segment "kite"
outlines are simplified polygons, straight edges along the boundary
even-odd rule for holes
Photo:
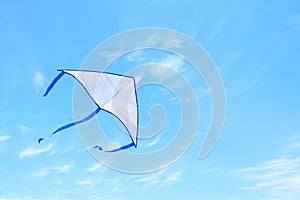
[[[83,70],[57,70],[61,72],[56,76],[47,89],[43,97],[47,96],[50,91],[61,77],[65,74],[67,74],[71,76],[77,80],[97,106],[97,109],[89,115],[81,120],[70,123],[63,126],[54,131],[48,138],[61,131],[81,123],[83,123],[89,120],[102,110],[107,112],[113,115],[122,123],[129,135],[131,139],[131,143],[118,148],[109,150],[105,150],[99,145],[94,146],[97,150],[108,152],[115,152],[129,148],[134,146],[135,148],[137,147],[138,133],[138,104],[137,99],[135,79],[133,77],[121,75],[105,72],[89,71]],[[39,143],[46,138],[39,138],[38,141]]]

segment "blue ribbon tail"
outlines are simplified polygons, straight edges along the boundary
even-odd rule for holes
[[[96,110],[86,117],[85,118],[78,121],[73,122],[65,125],[59,128],[52,133],[49,137],[49,138],[51,137],[58,132],[59,132],[66,129],[74,126],[85,122],[89,120],[95,116],[95,115],[101,111],[101,109],[99,106]],[[38,141],[39,143],[45,139],[43,138],[39,138]]]
[[[39,138],[38,141],[38,143],[42,143],[40,142],[44,140],[44,138]]]
[[[44,98],[46,96],[58,81],[65,73],[64,71],[61,71],[54,79],[48,87],[46,91],[43,96]]]
[[[131,147],[135,146],[133,142],[131,142],[131,143],[115,149],[109,150],[104,150],[101,146],[97,145],[93,147],[101,151],[106,152],[116,152],[127,149]]]

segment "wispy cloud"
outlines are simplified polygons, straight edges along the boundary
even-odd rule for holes
[[[140,176],[135,176],[131,177],[131,179],[135,179],[134,182],[139,183],[140,183],[140,186],[144,188],[158,188],[162,186],[170,186],[180,182],[182,176],[183,170],[181,170],[174,172],[169,171],[165,169],[158,172],[156,172],[146,176],[144,176],[141,178],[138,177]]]
[[[286,143],[287,143],[287,151],[290,152],[297,151],[295,150],[300,149],[300,135],[297,135],[293,136],[289,138],[288,137],[286,141],[283,142]]]
[[[5,135],[1,135],[0,138],[0,142],[5,141],[10,139],[10,136]]]
[[[101,170],[102,167],[103,169],[103,165],[99,163],[96,163],[90,167],[85,170],[88,172],[93,172]]]
[[[289,17],[286,21],[281,24],[288,27],[288,29],[284,32],[287,33],[292,32],[300,29],[300,13],[296,13],[298,14],[294,14]]]
[[[19,158],[23,158],[28,157],[36,156],[36,155],[44,153],[50,150],[51,150],[51,149],[54,145],[52,144],[50,144],[42,148],[27,148],[21,151],[19,155]]]
[[[175,88],[181,87],[183,86],[182,81],[179,77],[182,77],[182,72],[183,74],[186,70],[185,65],[185,60],[180,57],[178,57],[174,55],[169,55],[164,58],[156,61],[157,62],[152,62],[146,63],[152,66],[147,69],[147,73],[144,74],[143,78],[147,79],[149,77],[155,77],[155,79],[159,80],[166,83],[164,84],[166,84],[170,85]]]
[[[161,134],[160,133],[159,137],[155,137],[155,139],[145,145],[148,147],[151,147],[158,143],[159,143],[159,142],[161,138]]]
[[[137,62],[137,61],[139,62],[144,60],[144,57],[142,55],[142,51],[140,50],[141,51],[136,51],[129,53],[126,57],[128,61],[133,62]]]
[[[214,38],[221,30],[223,27],[225,23],[224,21],[222,22],[221,22],[214,27],[211,31],[209,35],[204,39],[206,40],[210,40]]]
[[[159,172],[158,172],[145,176],[143,176],[142,178],[138,178],[134,181],[136,182],[139,183],[143,183],[140,186],[144,187],[142,188],[156,186],[161,182],[161,178],[162,174],[167,170],[163,170]],[[135,176],[134,178],[136,178]]]
[[[60,179],[57,179],[57,181],[56,179],[54,183],[57,185],[60,185],[64,182]]]
[[[184,61],[185,60],[180,57],[173,55],[169,55],[163,59],[162,60],[157,62],[157,64],[165,66],[171,68],[176,71],[180,73],[185,71],[185,69],[183,67]],[[155,71],[161,73],[160,69]]]
[[[168,35],[163,36],[158,34],[153,34],[147,38],[145,42],[145,45],[148,46],[154,46],[158,44],[159,44],[166,47],[171,48],[179,48],[181,47],[183,42],[184,42],[184,39],[181,39],[172,37],[168,37]]]
[[[123,54],[122,53],[121,51],[101,51],[99,54],[100,58],[105,60],[106,61],[110,61],[110,60],[118,57]]]
[[[53,167],[51,169],[53,170],[57,173],[69,173],[71,171],[71,167],[73,167],[69,164],[66,165]]]
[[[201,172],[203,174],[207,174],[212,173],[218,170],[219,168],[219,166],[215,167],[213,167],[205,170]]]
[[[183,66],[185,62],[185,60],[184,59],[178,56],[174,55],[170,54],[172,55],[168,55],[163,58],[153,61],[145,61],[144,65],[145,64],[153,64],[162,65],[166,67],[170,68],[180,73],[185,71],[185,69]],[[138,51],[132,53],[127,56],[127,60],[132,62],[135,61],[141,61],[146,60],[146,58],[142,51]],[[152,70],[152,73],[158,73],[158,75],[166,75],[164,74],[169,72],[167,71],[163,71],[163,69],[157,70],[157,68],[154,70]]]
[[[240,51],[239,51],[235,52],[235,53],[231,55],[231,58],[234,60],[238,59],[242,54],[242,52]]]
[[[142,75],[137,75],[139,76],[135,76],[135,82],[137,86],[142,79],[143,78]]]
[[[84,180],[80,180],[76,182],[75,181],[75,185],[89,185],[93,183],[94,182],[90,179],[82,179]]]
[[[34,178],[37,179],[41,179],[45,177],[50,173],[69,173],[71,171],[71,167],[73,166],[70,165],[65,165],[61,166],[49,167],[43,168],[40,170],[35,174],[34,173]],[[56,184],[60,184],[57,182],[56,180]]]
[[[18,125],[18,130],[19,128],[20,132],[24,134],[29,132],[32,130],[30,128],[24,125]]]
[[[32,81],[34,86],[36,90],[36,91],[40,91],[41,88],[42,90],[44,86],[47,81],[47,80],[43,74],[41,73],[43,72],[37,71],[33,74],[33,76]]]
[[[40,179],[46,176],[46,174],[47,176],[49,172],[45,169],[40,170],[36,175],[35,175],[37,179]]]
[[[238,169],[233,172],[237,173],[241,177],[247,180],[248,184],[242,187],[242,189],[255,192],[259,192],[263,193],[267,197],[264,199],[297,199],[300,195],[300,157],[298,156],[287,155],[279,158],[267,161],[257,165]]]
[[[291,15],[289,18],[284,24],[291,25],[296,25],[294,24],[299,25],[300,23],[300,13],[296,13],[298,14]]]
[[[162,184],[167,185],[174,185],[175,183],[179,183],[181,181],[182,171],[177,171],[179,172],[176,172],[170,175],[163,179]]]

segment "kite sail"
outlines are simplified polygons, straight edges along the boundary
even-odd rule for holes
[[[118,148],[109,150],[105,150],[99,145],[94,146],[97,150],[108,152],[115,152],[132,147],[137,147],[138,133],[138,104],[137,100],[135,79],[132,77],[121,75],[104,72],[91,71],[77,70],[57,70],[61,72],[52,82],[47,89],[43,96],[47,96],[50,91],[61,77],[65,74],[71,75],[73,77],[80,83],[90,97],[95,103],[98,108],[89,115],[81,120],[70,123],[63,126],[54,131],[49,137],[53,136],[56,133],[76,125],[87,121],[92,118],[98,113],[102,110],[107,112],[113,115],[123,124],[129,135],[131,139],[131,143]],[[37,141],[40,143],[45,138],[41,138]]]

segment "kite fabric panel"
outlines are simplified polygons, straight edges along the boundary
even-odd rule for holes
[[[65,74],[71,75],[73,77],[81,84],[90,97],[94,101],[98,108],[92,113],[88,116],[81,120],[67,124],[59,128],[55,131],[48,137],[50,137],[58,132],[76,125],[87,121],[93,117],[99,112],[103,110],[117,117],[124,126],[129,134],[132,141],[131,143],[121,147],[115,149],[109,150],[104,150],[101,146],[97,145],[94,147],[102,151],[109,152],[114,152],[129,148],[133,146],[137,148],[138,132],[138,105],[136,91],[135,79],[132,77],[115,74],[104,72],[89,71],[77,70],[57,70],[62,72],[54,79],[47,89],[43,96],[47,95],[61,77]],[[45,138],[41,138],[37,141],[40,143]]]

